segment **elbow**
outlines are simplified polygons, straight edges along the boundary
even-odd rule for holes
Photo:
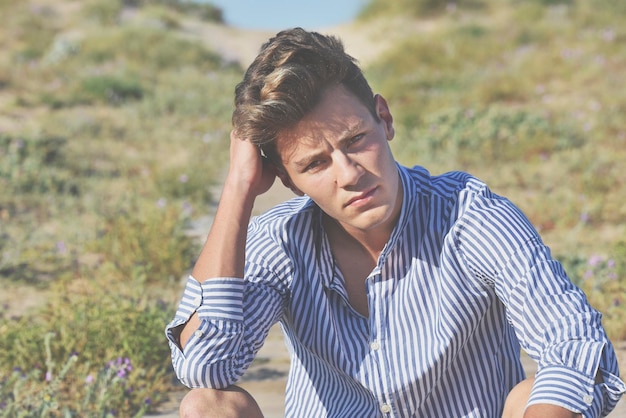
[[[221,361],[213,363],[201,356],[185,356],[181,351],[179,359],[173,362],[174,370],[179,381],[188,388],[201,388],[224,389],[236,383],[240,379],[241,375],[232,364],[232,361]]]

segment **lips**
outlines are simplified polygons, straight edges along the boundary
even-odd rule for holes
[[[377,189],[377,187],[374,187],[350,199],[344,206],[344,207],[353,206],[357,206],[361,204],[365,204],[372,197],[374,193]]]

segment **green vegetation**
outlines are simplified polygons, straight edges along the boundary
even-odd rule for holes
[[[164,326],[171,319],[180,290],[180,279],[192,263],[199,244],[187,235],[191,219],[206,214],[213,200],[211,189],[218,180],[226,157],[233,85],[241,78],[241,69],[225,63],[198,39],[191,39],[180,27],[209,17],[197,13],[200,7],[169,1],[92,1],[0,2],[0,16],[9,16],[0,28],[0,210],[0,278],[4,293],[26,286],[36,287],[45,295],[39,308],[29,311],[18,310],[23,301],[11,300],[0,312],[0,416],[139,416],[161,401],[173,383]]]
[[[211,193],[225,164],[233,89],[243,69],[222,62],[187,26],[222,20],[220,12],[206,5],[176,0],[111,0],[19,2],[0,0],[0,35],[0,283],[7,294],[21,287],[39,288],[46,296],[38,309],[16,310],[24,301],[12,300],[0,313],[0,416],[139,416],[159,403],[172,384],[168,348],[162,332],[180,294],[180,280],[199,249],[188,233],[192,222],[209,211],[214,198]],[[495,191],[511,198],[524,210],[591,301],[604,315],[605,325],[614,340],[626,339],[626,224],[626,178],[621,171],[626,155],[626,95],[621,76],[626,68],[625,30],[626,5],[595,0],[475,0],[456,4],[435,0],[372,0],[360,19],[366,24],[376,19],[388,33],[401,31],[404,37],[365,71],[376,89],[388,99],[396,120],[395,153],[404,164],[423,164],[434,173],[457,169],[467,170],[486,180]]]

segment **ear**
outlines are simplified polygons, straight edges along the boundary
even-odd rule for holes
[[[376,93],[375,100],[376,110],[377,114],[384,126],[385,131],[388,142],[394,138],[395,134],[395,130],[393,124],[393,118],[386,100],[380,95]]]
[[[289,176],[284,170],[285,169],[278,169],[276,174],[279,178],[285,187],[289,188],[294,193],[299,196],[303,196],[305,194],[301,191],[294,185]]]

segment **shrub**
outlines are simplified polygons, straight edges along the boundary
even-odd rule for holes
[[[203,46],[200,42],[185,39],[173,31],[152,28],[127,26],[107,28],[98,33],[93,33],[82,41],[81,53],[75,55],[74,59],[78,61],[85,60],[96,64],[111,61],[121,63],[127,70],[137,73],[144,73],[151,77],[155,74],[191,66],[200,71],[214,70],[220,66],[220,58],[212,51]]]
[[[106,416],[115,410],[115,416],[135,416],[157,403],[170,384],[169,351],[162,332],[173,313],[169,304],[159,300],[150,300],[145,291],[141,295],[136,287],[132,290],[107,281],[107,276],[97,276],[64,284],[54,292],[52,298],[41,311],[22,318],[0,318],[0,348],[4,354],[0,359],[0,397],[5,403],[0,405],[0,416],[46,417],[51,416]]]
[[[178,11],[201,19],[205,21],[209,21],[219,23],[223,23],[223,14],[221,9],[207,2],[203,2],[184,0],[136,0],[137,3],[150,4],[156,4],[163,5]]]
[[[109,25],[117,23],[123,8],[123,2],[119,0],[88,0],[83,7],[83,12],[86,18],[94,21],[101,25]]]
[[[195,245],[185,233],[184,227],[188,215],[185,211],[185,207],[178,208],[168,203],[165,199],[146,202],[132,199],[128,207],[121,207],[104,214],[99,230],[99,238],[86,246],[91,252],[99,254],[112,277],[141,285],[147,282],[173,284],[177,279],[191,264],[196,251]]]
[[[114,105],[122,104],[127,101],[132,100],[138,100],[142,98],[144,94],[144,90],[139,81],[133,78],[108,75],[94,76],[85,78],[81,83],[81,89],[78,93],[79,101],[90,102],[96,102],[94,101],[105,102]]]
[[[383,15],[419,17],[426,17],[438,14],[449,8],[456,8],[457,3],[460,7],[467,8],[484,8],[488,2],[483,0],[472,0],[460,2],[451,2],[446,0],[370,0],[360,14],[360,18],[364,18],[379,17]]]
[[[62,194],[66,193],[75,194],[79,193],[79,186],[65,165],[65,148],[67,141],[66,137],[44,135],[32,137],[26,136],[17,137],[0,132],[0,182],[6,190],[14,194],[25,193],[55,193]],[[10,196],[4,196],[5,200]],[[4,199],[0,198],[0,202]]]
[[[56,17],[52,9],[46,6],[31,6],[27,3],[15,2],[13,9],[9,11],[11,19],[3,19],[2,22],[10,36],[18,46],[15,57],[19,62],[35,60],[41,58],[49,46],[58,30],[55,26]]]
[[[518,160],[546,159],[552,153],[566,149],[580,147],[584,142],[582,135],[570,126],[556,123],[539,113],[521,110],[515,110],[496,106],[477,110],[458,108],[453,108],[425,116],[423,123],[410,133],[411,142],[405,141],[401,143],[403,158],[413,155],[423,159],[439,161],[445,160],[449,163],[455,163],[461,167],[476,166],[485,161],[495,161],[502,163]]]
[[[626,242],[620,242],[614,248],[610,255],[593,254],[581,263],[577,263],[577,268],[572,270],[574,280],[585,292],[591,304],[603,314],[604,319],[603,323],[611,339],[615,341],[623,341],[626,337],[626,309],[624,309],[626,302]]]

